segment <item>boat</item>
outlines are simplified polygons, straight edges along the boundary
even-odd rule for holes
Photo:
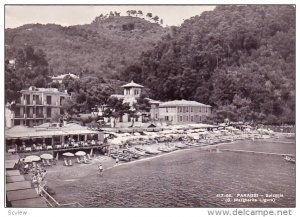
[[[169,148],[165,147],[160,147],[158,150],[162,152],[167,152],[165,153],[170,152],[173,151]]]
[[[119,159],[120,161],[124,161],[127,162],[131,161],[131,158],[129,156],[121,155],[120,154]]]
[[[155,155],[160,153],[161,152],[147,149],[146,151],[145,149],[145,153]]]
[[[181,149],[187,148],[187,146],[183,144],[175,144],[175,147]]]
[[[284,158],[286,161],[293,163],[295,163],[295,156],[289,155],[285,155]]]

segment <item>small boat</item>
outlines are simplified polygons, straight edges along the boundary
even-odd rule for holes
[[[160,153],[160,152],[152,150],[145,150],[145,153],[155,155]]]
[[[114,159],[118,158],[119,155],[115,153],[112,153],[110,156]]]
[[[176,147],[180,149],[188,148],[187,147],[187,146],[183,144],[175,144],[175,148]]]
[[[120,154],[119,159],[120,161],[124,161],[127,162],[131,161],[131,158],[129,156],[121,155]]]
[[[162,152],[171,152],[172,150],[166,147],[160,147],[158,150]]]
[[[135,154],[134,155],[133,153],[132,158],[137,159],[141,158],[140,157],[139,155]]]
[[[286,161],[293,163],[295,163],[295,156],[289,155],[285,155],[284,158]]]

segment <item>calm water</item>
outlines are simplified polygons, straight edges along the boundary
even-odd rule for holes
[[[218,153],[208,152],[198,149],[193,149],[174,153],[151,160],[136,162],[132,164],[120,166],[105,172],[103,177],[92,174],[88,177],[67,183],[63,186],[57,186],[55,197],[60,201],[77,201],[86,207],[295,207],[295,164],[284,161],[281,157],[250,154],[243,154],[228,152],[224,152]],[[261,141],[257,141],[250,143],[246,141],[228,145],[226,148],[246,149],[251,151],[251,145],[256,149],[260,151],[281,152],[285,153],[294,152],[296,144],[272,142],[264,142],[265,147],[261,148]],[[272,202],[232,202],[236,195],[243,193],[256,193],[261,195],[274,193],[280,193],[284,196]],[[217,194],[232,194],[231,202],[225,202],[223,198],[217,197]]]

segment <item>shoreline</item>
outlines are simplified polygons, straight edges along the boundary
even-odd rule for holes
[[[127,162],[118,163],[120,164],[116,165],[116,164],[107,168],[103,168],[105,169],[102,171],[107,171],[121,166],[134,164],[135,163],[146,161],[148,161],[161,157],[170,155],[174,153],[178,153],[195,149],[199,149],[201,150],[208,151],[209,149],[213,149],[220,146],[234,143],[239,142],[249,141],[253,141],[253,140],[249,138],[244,138],[246,139],[242,139],[234,140],[230,142],[222,142],[215,144],[205,144],[197,146],[189,146],[186,148],[175,150],[167,153],[163,153],[163,152],[156,155],[149,156]],[[256,138],[255,141],[265,141],[275,139],[286,138],[288,138],[283,135],[282,135],[279,137],[275,135],[276,136],[270,136],[270,138]],[[269,141],[271,142],[280,143],[284,143],[291,144],[295,142],[283,142],[275,141]],[[154,146],[157,144],[153,144],[149,146]],[[286,154],[281,154],[284,155]]]
[[[252,139],[245,139],[241,140],[237,140],[230,142],[224,142],[216,144],[204,144],[197,146],[190,146],[186,148],[177,150],[171,152],[165,153],[163,152],[159,154],[146,157],[143,157],[139,159],[128,162],[122,162],[117,165],[115,164],[115,160],[110,157],[106,156],[98,155],[92,158],[93,159],[91,164],[76,164],[72,167],[66,167],[61,164],[56,165],[59,167],[53,167],[49,168],[48,178],[47,178],[49,186],[55,191],[57,191],[57,195],[52,196],[62,204],[76,201],[79,199],[76,197],[72,197],[61,194],[64,188],[74,186],[80,185],[81,180],[89,179],[94,180],[91,182],[98,182],[98,177],[100,182],[108,183],[111,178],[123,173],[122,166],[125,170],[123,171],[130,171],[133,165],[140,165],[136,167],[141,171],[143,166],[138,163],[147,162],[155,162],[155,160],[165,156],[166,160],[174,158],[181,158],[181,155],[175,156],[174,155],[187,152],[189,152],[192,154],[197,152],[192,150],[199,150],[205,152],[209,151],[209,149],[214,149],[223,145],[232,144],[242,142],[250,142]],[[99,177],[98,168],[98,163],[102,162],[104,169],[104,173],[103,178]],[[272,140],[277,141],[275,140],[279,139],[273,136],[267,139],[256,139],[256,141],[265,141],[272,142]],[[113,170],[117,168],[120,168],[120,170]]]

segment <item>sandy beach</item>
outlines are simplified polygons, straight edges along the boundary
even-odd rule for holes
[[[93,187],[96,192],[102,191],[101,196],[105,192],[105,195],[109,194],[111,185],[118,188],[117,192],[111,192],[117,197],[124,197],[124,195],[117,193],[119,190],[124,191],[131,195],[131,189],[136,185],[136,181],[141,178],[146,186],[151,178],[151,173],[144,173],[147,168],[154,166],[158,168],[166,166],[166,162],[176,162],[183,157],[186,158],[181,164],[186,164],[183,162],[190,162],[188,155],[201,156],[202,160],[209,156],[235,156],[240,158],[241,154],[238,153],[221,153],[221,155],[216,155],[210,151],[218,148],[222,152],[222,148],[227,148],[270,152],[275,150],[279,153],[286,154],[295,154],[295,146],[294,139],[287,139],[284,134],[277,134],[267,139],[257,139],[254,141],[250,139],[245,139],[226,143],[214,144],[204,143],[197,147],[191,147],[170,152],[141,158],[130,162],[121,162],[116,164],[115,160],[108,156],[100,155],[93,156],[90,164],[78,164],[73,161],[73,166],[67,167],[63,165],[63,161],[58,161],[57,165],[51,167],[47,167],[47,185],[57,194],[53,195],[61,204],[65,203],[78,202],[85,206],[87,205],[84,198],[87,196],[87,192],[91,193]],[[89,203],[89,207],[122,207],[125,205],[112,202],[116,199],[111,199],[97,205],[97,202]],[[264,160],[269,159],[274,160],[280,164],[284,163],[281,167],[291,167],[290,163],[286,165],[283,159],[271,156],[263,157]],[[249,162],[256,163],[262,159],[260,155],[252,156],[248,155]],[[98,169],[99,163],[102,163],[104,170],[103,177],[100,177]],[[163,144],[158,143],[147,145],[148,148],[156,149]],[[122,184],[122,180],[126,183],[130,183],[133,185],[128,189],[123,189]],[[151,207],[159,207],[159,205],[152,202],[148,205]],[[153,171],[156,175],[162,176],[158,169]],[[137,205],[139,206],[148,207],[147,202]],[[227,177],[226,172],[223,171],[221,176]],[[128,201],[129,207],[135,204]],[[253,174],[258,172],[249,168]],[[183,168],[175,171],[179,174]],[[138,191],[140,196],[144,194],[142,191]],[[268,160],[263,164],[269,164]],[[274,170],[278,173],[278,169],[274,168]],[[96,200],[97,196],[91,196]],[[258,170],[262,173],[263,168]],[[193,160],[197,161],[200,159],[196,158]],[[256,159],[252,162],[252,157]],[[239,170],[243,170],[242,166]],[[217,160],[216,164],[220,163]],[[202,182],[200,177],[199,182]],[[292,188],[290,191],[293,192]]]

